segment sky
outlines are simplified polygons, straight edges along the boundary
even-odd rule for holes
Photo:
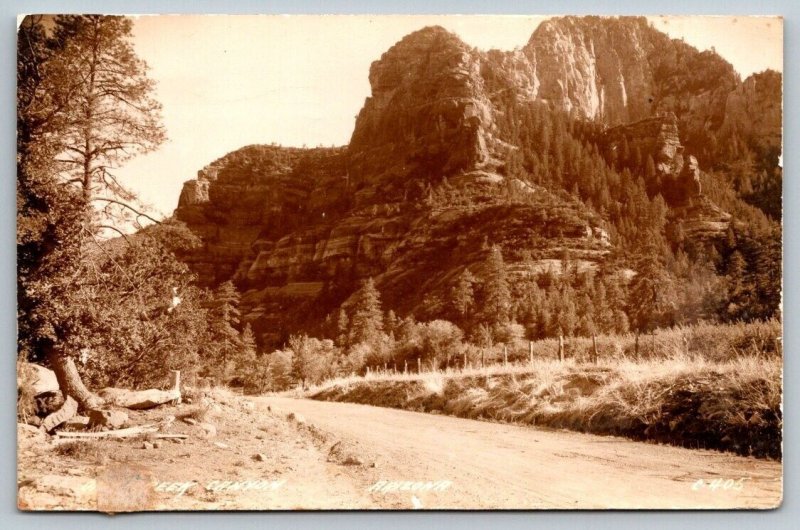
[[[287,146],[345,145],[349,142],[356,116],[370,92],[368,79],[369,65],[406,34],[435,23],[459,35],[468,44],[478,48],[510,50],[525,45],[536,27],[550,16],[497,16],[473,15],[415,16],[301,16],[155,15],[135,18],[133,42],[137,54],[149,64],[148,75],[157,82],[155,98],[163,104],[163,120],[169,140],[155,152],[131,160],[116,172],[156,212],[169,217],[176,206],[183,182],[196,176],[197,171],[214,160],[245,145],[276,143]],[[655,27],[702,50],[713,47],[744,77],[767,68],[783,71],[783,31],[781,19],[765,17],[648,17]]]

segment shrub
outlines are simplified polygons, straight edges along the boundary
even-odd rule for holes
[[[267,385],[271,390],[278,391],[286,390],[290,388],[293,380],[292,373],[292,351],[278,350],[268,356],[267,371]]]
[[[305,388],[307,383],[314,384],[318,383],[324,379],[333,375],[336,360],[339,353],[332,340],[321,340],[303,335],[290,337],[289,344],[292,355],[292,374],[296,380],[300,381],[301,385]]]
[[[449,366],[451,362],[460,353],[462,348],[463,332],[454,324],[445,320],[434,320],[421,325],[421,337],[422,335],[421,354],[423,358],[433,361],[437,365],[442,365]]]
[[[97,441],[76,441],[78,440],[61,443],[55,446],[54,451],[56,454],[78,460],[100,460],[104,454],[104,450]]]

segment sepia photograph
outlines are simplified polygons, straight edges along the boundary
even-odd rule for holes
[[[163,511],[776,509],[783,500],[783,20],[781,16],[211,15],[20,14],[16,22],[17,508],[22,511]]]

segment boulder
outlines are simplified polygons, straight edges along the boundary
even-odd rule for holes
[[[128,420],[128,416],[125,412],[118,410],[93,410],[89,412],[89,428],[98,428],[104,430],[110,430],[122,428]]]
[[[59,391],[59,385],[55,373],[43,366],[33,363],[23,363],[22,369],[28,372],[23,376],[31,387],[33,395],[37,395],[48,392],[55,392]],[[22,383],[22,378],[18,377],[18,385]]]

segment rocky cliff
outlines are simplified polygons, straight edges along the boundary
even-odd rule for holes
[[[244,292],[246,318],[258,331],[278,340],[285,312],[303,310],[301,318],[321,318],[347,295],[358,278],[373,276],[387,305],[406,312],[419,311],[424,298],[444,294],[456,274],[480,259],[488,245],[500,245],[515,275],[547,270],[568,253],[582,268],[595,267],[615,250],[606,219],[565,190],[547,189],[510,174],[505,161],[520,146],[497,124],[509,122],[508,100],[569,112],[573,117],[606,124],[603,141],[607,156],[624,145],[654,159],[653,190],[663,195],[690,236],[712,238],[725,231],[730,217],[702,195],[702,173],[693,152],[700,131],[735,128],[754,113],[759,113],[758,135],[773,141],[780,136],[780,105],[774,103],[775,76],[754,77],[741,84],[731,66],[716,54],[698,51],[651,28],[643,18],[564,17],[542,23],[522,50],[478,52],[441,27],[428,27],[406,36],[372,64],[369,74],[371,92],[357,118],[348,147],[310,150],[250,145],[211,163],[185,184],[175,215],[203,238],[204,249],[186,258],[208,286],[232,278]]]

